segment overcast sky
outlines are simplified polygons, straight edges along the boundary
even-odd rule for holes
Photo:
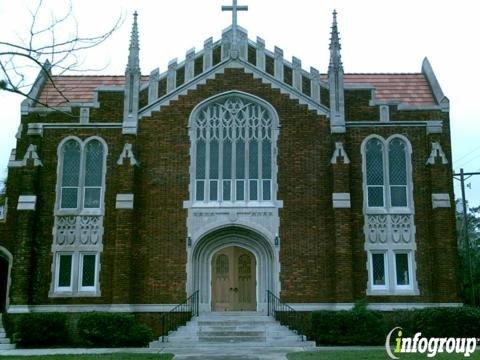
[[[301,0],[289,1],[267,0],[239,0],[239,4],[250,6],[248,12],[239,13],[239,24],[248,30],[250,39],[256,40],[257,35],[265,39],[267,48],[272,50],[275,45],[283,49],[288,60],[293,55],[301,59],[305,70],[312,66],[326,73],[329,59],[328,47],[332,11],[337,8],[345,72],[420,72],[422,59],[428,57],[444,92],[450,99],[453,154],[453,166],[456,171],[462,166],[467,171],[480,171],[480,104],[478,87],[480,83],[480,53],[478,39],[480,24],[478,18],[480,3],[474,0],[445,1],[423,0],[386,1],[382,0]],[[143,75],[156,68],[165,71],[169,60],[176,57],[183,61],[186,51],[193,47],[201,50],[204,40],[211,36],[216,40],[220,38],[222,30],[231,23],[231,15],[220,11],[221,5],[229,4],[232,0],[177,0],[173,1],[129,0],[73,0],[74,13],[82,34],[98,34],[108,29],[119,15],[125,16],[125,23],[105,44],[90,51],[85,59],[84,68],[106,67],[100,74],[123,74],[126,63],[132,12],[138,10],[141,52],[140,62]],[[0,0],[0,22],[2,26],[1,40],[15,40],[28,38],[30,18],[28,8],[34,9],[37,2],[29,0]],[[10,150],[15,147],[15,134],[19,123],[21,98],[0,91],[1,120],[0,135],[0,173],[5,174]],[[480,175],[468,181],[472,189],[467,188],[467,197],[472,204],[480,205]],[[57,10],[65,7],[65,0],[45,0],[42,18],[44,22]],[[457,197],[461,194],[456,187]]]

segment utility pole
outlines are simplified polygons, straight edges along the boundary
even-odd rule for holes
[[[475,175],[480,175],[480,172],[465,173],[463,168],[461,168],[459,173],[454,173],[453,178],[460,181],[461,189],[462,200],[463,218],[463,236],[467,262],[468,275],[472,305],[476,306],[476,296],[474,287],[472,265],[471,249],[469,235],[468,225],[468,221],[467,204],[465,194],[465,180],[466,180]]]

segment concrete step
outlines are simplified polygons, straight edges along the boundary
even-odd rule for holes
[[[198,334],[200,336],[233,336],[231,337],[238,336],[261,336],[265,335],[265,331],[221,331],[211,330],[209,331],[199,331]]]
[[[199,336],[199,340],[197,340],[201,343],[205,342],[210,343],[238,343],[253,342],[262,343],[266,342],[266,338],[263,336]]]
[[[0,338],[0,344],[10,344],[10,339],[5,337],[4,338]]]
[[[0,344],[0,350],[10,350],[15,349],[15,345],[13,344]]]
[[[187,342],[168,342],[154,341],[150,343],[150,348],[168,348],[191,349],[195,349],[222,348],[222,352],[224,349],[253,348],[277,348],[281,347],[302,348],[315,348],[315,342],[310,341],[306,341],[302,342],[298,341],[293,342],[291,341],[287,342],[283,341],[279,342],[262,342],[264,343],[256,342],[236,342],[232,343],[226,342],[205,342],[192,344]]]

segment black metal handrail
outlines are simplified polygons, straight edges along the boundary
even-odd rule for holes
[[[161,336],[162,342],[165,342],[166,338],[171,331],[175,331],[181,326],[186,324],[193,316],[198,316],[199,312],[199,292],[197,289],[191,296],[187,298],[184,302],[177,305],[172,309],[168,312],[163,314],[160,319],[161,327]]]
[[[290,306],[284,303],[282,303],[280,299],[271,292],[272,291],[267,290],[268,316],[273,316],[275,320],[295,331],[300,336],[302,341],[306,341],[306,335],[308,327],[308,320],[305,315],[305,314],[298,312]]]

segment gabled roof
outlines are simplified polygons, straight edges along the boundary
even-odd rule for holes
[[[410,105],[434,105],[436,104],[428,82],[423,73],[416,73],[382,74],[376,73],[374,74],[345,74],[345,82],[347,89],[349,85],[371,85],[375,90],[375,100],[379,101],[404,103]],[[101,76],[89,76],[81,75],[79,76],[53,76],[56,86],[71,103],[92,103],[95,99],[95,90],[102,87],[116,86],[120,87],[124,86],[125,77],[109,75]],[[68,104],[51,83],[46,83],[39,97],[40,101],[51,106],[67,106]],[[142,76],[142,81],[148,82],[148,76]],[[326,75],[322,75],[322,79],[326,79]]]

